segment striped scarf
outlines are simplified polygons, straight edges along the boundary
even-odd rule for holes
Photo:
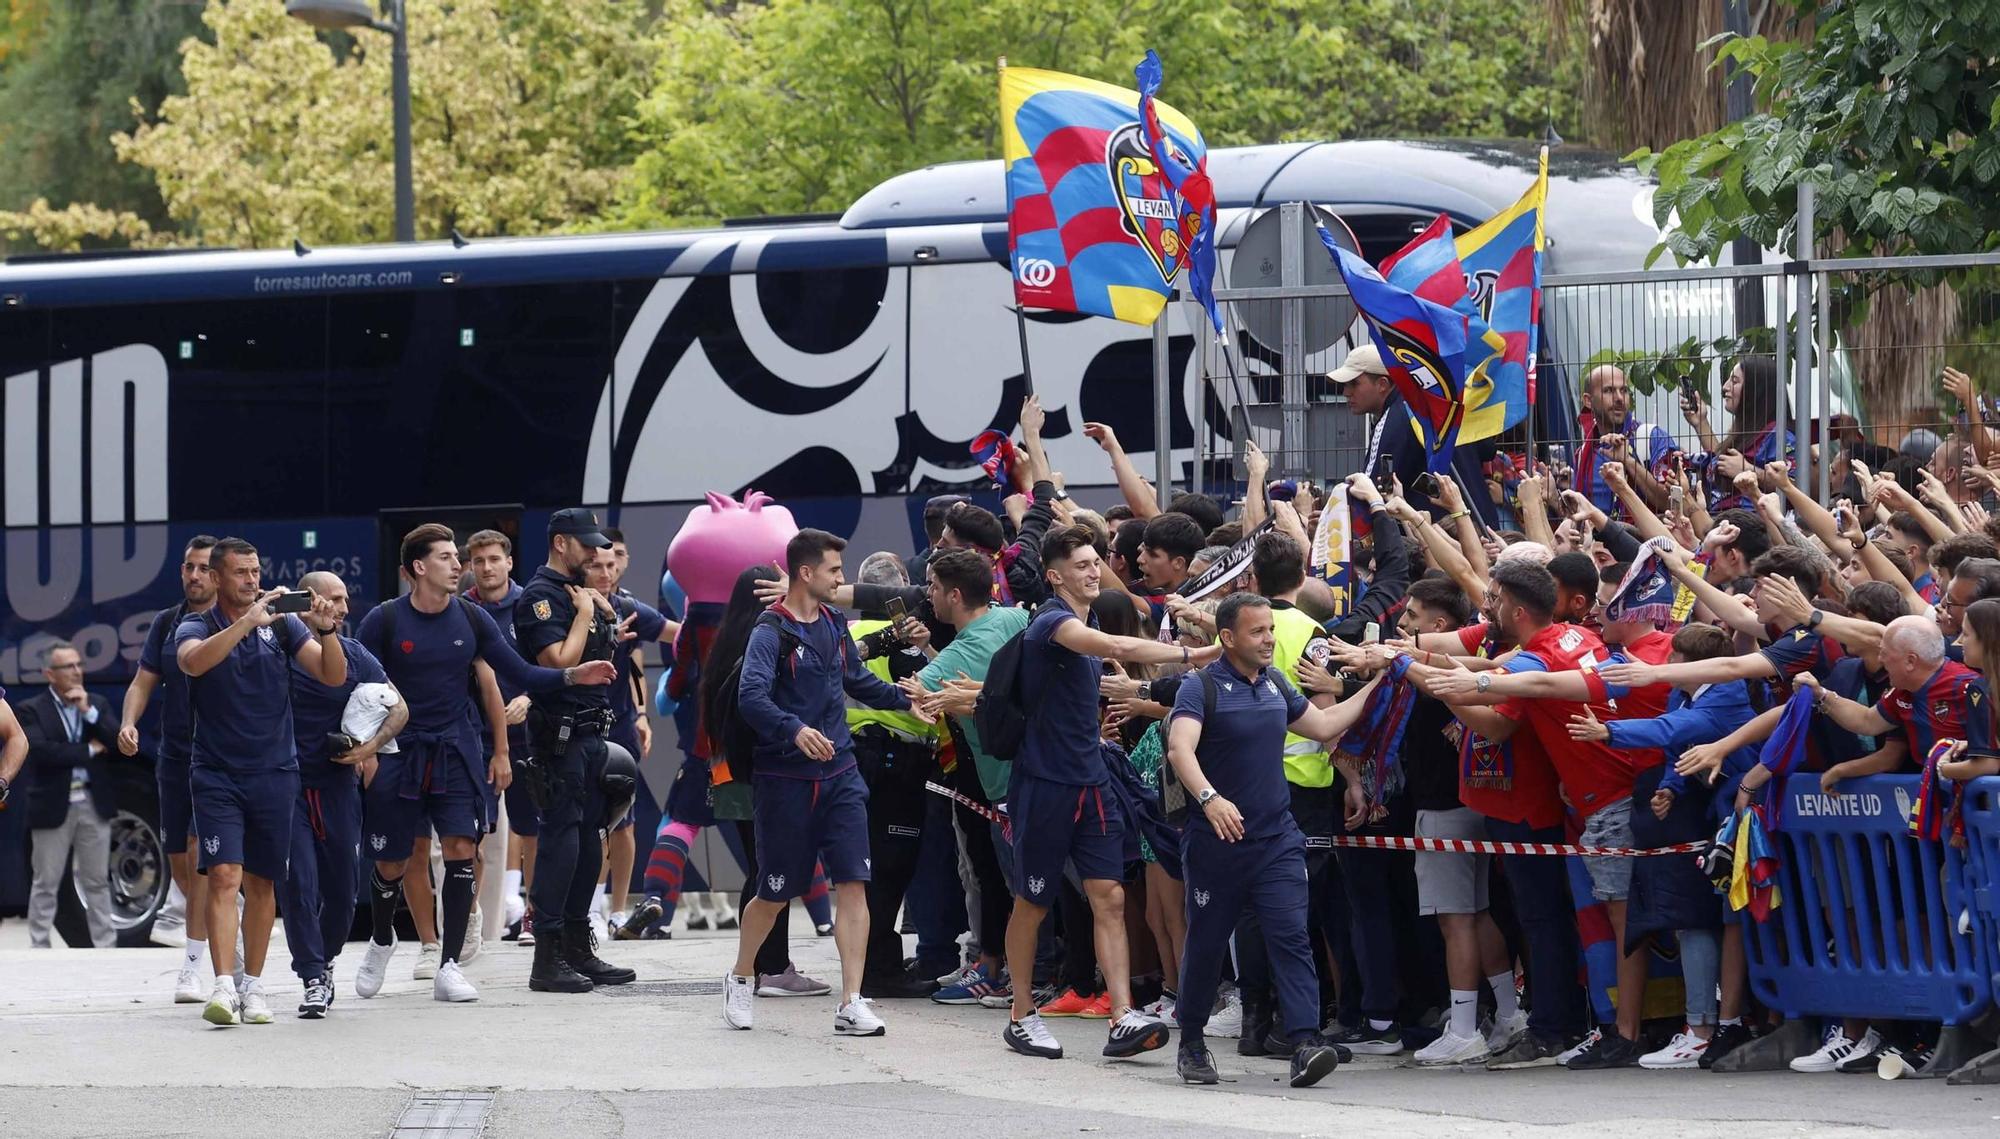
[[[1413,658],[1403,653],[1391,664],[1387,674],[1370,695],[1359,720],[1338,741],[1335,750],[1358,758],[1363,762],[1364,783],[1371,806],[1371,820],[1386,815],[1385,800],[1403,789],[1405,781],[1402,761],[1402,742],[1416,698],[1415,686],[1404,678]]]

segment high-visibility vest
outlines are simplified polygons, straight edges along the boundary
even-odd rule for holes
[[[1323,627],[1299,609],[1274,607],[1275,665],[1293,684],[1303,690],[1298,682],[1297,663],[1306,652],[1310,641],[1324,634]],[[1325,744],[1287,732],[1284,759],[1287,781],[1299,787],[1320,788],[1332,786],[1335,775]]]
[[[938,724],[928,724],[909,712],[868,708],[850,701],[846,711],[846,719],[851,732],[870,725],[882,728],[895,735],[919,742],[936,744],[940,730]],[[888,627],[889,620],[864,619],[849,622],[850,635],[857,644],[866,636]],[[875,656],[863,662],[864,667],[887,683],[896,683],[890,668],[890,656]]]

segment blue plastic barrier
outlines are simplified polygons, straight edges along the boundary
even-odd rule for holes
[[[1982,778],[1966,788],[1968,851],[1910,836],[1907,823],[1920,781],[1914,776],[1879,776],[1843,781],[1840,796],[1822,795],[1815,777],[1802,773],[1789,779],[1776,846],[1780,904],[1767,921],[1759,923],[1743,912],[1751,986],[1758,999],[1791,1019],[1809,1016],[1843,1016],[1932,1021],[1959,1026],[1992,1008],[2000,979],[2000,920],[1993,911],[2000,886],[2000,778]],[[1970,914],[1970,931],[1961,933],[1961,914]]]

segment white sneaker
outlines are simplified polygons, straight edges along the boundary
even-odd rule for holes
[[[271,1024],[274,1018],[262,987],[254,986],[241,994],[240,1001],[240,1016],[243,1024]]]
[[[1447,1029],[1442,1036],[1415,1053],[1414,1060],[1420,1066],[1447,1066],[1483,1062],[1490,1054],[1489,1041],[1475,1032],[1469,1035],[1459,1035]]]
[[[422,944],[419,955],[413,968],[413,980],[434,979],[442,960],[440,944]]]
[[[1700,1059],[1707,1051],[1709,1043],[1687,1031],[1681,1031],[1665,1047],[1642,1056],[1639,1060],[1639,1066],[1644,1069],[1663,1070],[1698,1068]]]
[[[1204,1035],[1221,1038],[1238,1038],[1242,1033],[1242,1008],[1238,992],[1231,991],[1222,1007],[1212,1013],[1204,1029]]]
[[[587,916],[593,936],[600,945],[610,940],[610,932],[605,917],[594,910]]]
[[[174,1001],[178,1004],[203,1003],[203,994],[201,972],[199,962],[185,961],[177,977],[174,993]]]
[[[397,943],[392,932],[392,942],[387,945],[378,944],[369,939],[366,944],[364,955],[356,974],[355,987],[356,994],[363,998],[371,998],[379,992],[384,982],[387,966],[396,949]]]
[[[202,1016],[205,1021],[216,1026],[232,1026],[240,1023],[238,994],[232,978],[225,976],[216,979]]]
[[[724,980],[725,987],[723,1017],[725,1024],[734,1029],[747,1030],[753,1028],[755,982],[753,978],[726,974]]]
[[[185,946],[187,938],[184,920],[179,914],[163,910],[156,918],[149,935],[149,943],[160,946],[177,947]]]
[[[1827,1030],[1825,1041],[1820,1049],[1808,1055],[1795,1058],[1789,1062],[1791,1070],[1802,1073],[1824,1073],[1834,1071],[1838,1064],[1861,1050],[1880,1051],[1880,1035],[1872,1028],[1858,1041],[1846,1037],[1842,1028],[1832,1027]]]
[[[874,1037],[886,1035],[886,1024],[873,1012],[870,999],[853,994],[848,1001],[837,1010],[834,1021],[835,1035]]]
[[[526,904],[524,898],[519,895],[510,895],[505,899],[504,908],[505,925],[510,927],[520,922],[526,910]]]
[[[469,1002],[478,1000],[478,991],[465,977],[457,961],[446,961],[439,966],[433,980],[433,994],[435,1000],[443,1002]]]
[[[1593,1027],[1590,1032],[1575,1046],[1561,1053],[1557,1058],[1557,1064],[1565,1067],[1572,1058],[1596,1046],[1602,1040],[1602,1029]]]
[[[475,905],[469,914],[467,929],[460,954],[458,959],[461,964],[468,963],[477,957],[483,946],[482,917],[480,908]]]
[[[1505,1018],[1495,1017],[1486,1031],[1485,1038],[1489,1052],[1497,1054],[1506,1050],[1519,1035],[1528,1028],[1528,1015],[1526,1011],[1518,1009],[1513,1015]]]
[[[1178,1028],[1175,1003],[1163,997],[1140,1010],[1143,1016],[1162,1022],[1173,1028]]]

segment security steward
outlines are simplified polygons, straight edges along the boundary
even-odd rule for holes
[[[904,966],[902,939],[898,932],[898,914],[915,873],[928,804],[923,782],[936,771],[936,751],[942,728],[905,711],[875,709],[850,700],[846,711],[857,767],[869,791],[867,807],[871,874],[867,889],[870,929],[861,992],[869,998],[923,998],[936,989],[935,982],[914,976]],[[930,633],[922,619],[905,611],[897,622],[890,612],[868,612],[848,625],[866,670],[892,685],[923,670]]]
[[[1304,836],[1309,893],[1309,928],[1328,929],[1339,885],[1339,870],[1334,864],[1332,837],[1339,828],[1341,814],[1335,769],[1325,743],[1289,732],[1284,741],[1284,768],[1292,817]],[[1261,535],[1253,547],[1250,591],[1269,599],[1275,642],[1273,667],[1302,691],[1298,668],[1304,659],[1325,666],[1333,643],[1320,624],[1295,606],[1306,577],[1305,551],[1287,535],[1274,531]],[[1276,1014],[1271,989],[1271,969],[1261,929],[1254,912],[1246,912],[1236,928],[1236,947],[1244,1026],[1238,1040],[1239,1055],[1288,1054],[1284,1033],[1276,1031]],[[1313,703],[1329,705],[1333,697],[1313,696]]]
[[[526,723],[531,755],[515,768],[514,778],[525,781],[540,810],[541,826],[531,896],[537,934],[529,987],[534,991],[587,992],[596,985],[626,984],[636,979],[635,971],[599,959],[587,918],[596,884],[602,880],[602,828],[606,811],[606,738],[613,721],[607,685],[532,694]],[[584,584],[584,571],[599,550],[611,546],[592,510],[572,508],[555,512],[549,521],[547,559],[524,587],[514,609],[516,640],[522,655],[547,668],[569,668],[586,662],[614,660],[618,618],[608,598]],[[580,609],[596,611],[587,625],[575,619]]]
[[[1304,838],[1292,816],[1284,760],[1286,730],[1318,740],[1335,739],[1359,718],[1366,694],[1327,709],[1312,705],[1273,663],[1276,641],[1271,603],[1256,594],[1238,593],[1225,599],[1215,615],[1223,656],[1181,684],[1170,719],[1167,758],[1196,809],[1190,812],[1182,841],[1188,919],[1178,1007],[1182,1037],[1176,1069],[1187,1083],[1214,1084],[1219,1076],[1202,1038],[1232,931],[1245,908],[1255,909],[1264,933],[1292,1054],[1290,1083],[1294,1087],[1312,1086],[1338,1065],[1338,1053],[1319,1035],[1318,983],[1307,932],[1308,896]]]

